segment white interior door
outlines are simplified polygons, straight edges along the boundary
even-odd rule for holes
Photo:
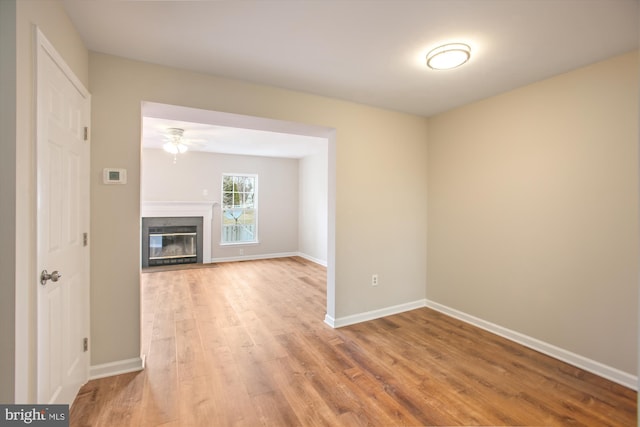
[[[86,130],[90,116],[90,99],[87,91],[41,33],[37,31],[37,234],[37,254],[38,276],[46,270],[51,278],[37,285],[37,335],[38,402],[71,404],[79,389],[88,379],[89,356],[84,341],[89,331],[89,246],[84,234],[88,232],[89,218],[89,144]]]

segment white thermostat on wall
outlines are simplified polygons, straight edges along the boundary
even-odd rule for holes
[[[126,184],[127,180],[126,169],[104,168],[103,171],[103,184]]]

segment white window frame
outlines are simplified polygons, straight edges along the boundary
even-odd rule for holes
[[[221,177],[221,185],[220,189],[221,193],[221,203],[220,246],[253,245],[259,243],[258,232],[259,213],[258,204],[259,197],[258,196],[258,174],[252,173],[223,173]],[[224,185],[225,177],[246,177],[253,178],[254,182],[253,193],[253,204],[254,218],[254,239],[245,241],[225,241],[224,237],[225,235],[225,216],[226,208],[225,210]]]

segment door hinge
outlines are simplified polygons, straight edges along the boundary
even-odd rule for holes
[[[88,338],[85,337],[83,340],[83,351],[86,352],[88,351]]]
[[[85,248],[88,244],[88,234],[89,233],[85,232],[83,234],[83,245]]]
[[[88,139],[88,127],[85,126],[84,129],[84,141],[87,141]]]

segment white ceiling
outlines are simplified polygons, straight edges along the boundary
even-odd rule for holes
[[[161,149],[163,144],[169,140],[168,128],[178,128],[184,130],[183,141],[191,151],[196,151],[216,153],[248,155],[268,157],[301,158],[317,153],[326,148],[326,138],[298,135],[287,133],[223,126],[194,122],[148,117],[143,117],[143,132],[142,145],[146,148]]]
[[[63,0],[68,13],[90,50],[170,66],[268,85],[312,93],[424,116],[429,116],[638,48],[639,4],[638,0],[279,0],[165,1],[107,1]],[[424,56],[432,48],[449,41],[465,42],[472,47],[472,59],[462,67],[451,71],[433,71],[425,66]]]
[[[223,112],[219,112],[181,106],[150,102],[144,102],[142,106],[143,123],[142,136],[142,144],[144,148],[160,149],[170,135],[168,128],[184,129],[183,140],[191,151],[287,158],[302,158],[328,149],[328,138],[332,135],[333,129],[323,127]]]

